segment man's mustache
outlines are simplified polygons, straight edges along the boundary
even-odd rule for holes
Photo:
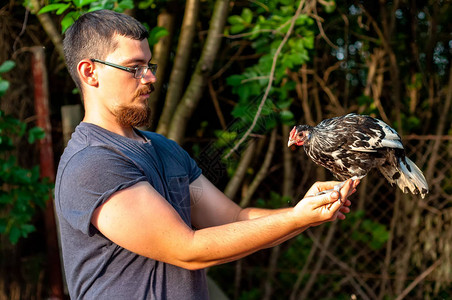
[[[155,89],[154,85],[153,84],[149,84],[149,86],[144,87],[137,91],[135,95],[135,97],[152,93]]]

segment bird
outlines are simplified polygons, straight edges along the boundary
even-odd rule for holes
[[[294,145],[303,147],[307,155],[317,164],[326,168],[339,180],[360,179],[367,175],[369,171],[375,168],[379,170],[391,185],[397,184],[404,193],[420,194],[423,199],[429,191],[428,184],[421,170],[407,157],[399,134],[385,122],[367,115],[362,115],[351,113],[346,115],[323,120],[317,126],[303,125],[294,126],[290,133],[288,147]],[[339,190],[340,185],[334,188]]]

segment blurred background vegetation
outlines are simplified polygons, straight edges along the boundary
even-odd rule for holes
[[[364,179],[353,201],[353,211],[347,220],[313,228],[280,246],[257,253],[239,261],[209,269],[208,274],[230,299],[452,299],[452,63],[452,6],[450,1],[395,0],[391,1],[263,0],[236,1],[218,0],[121,0],[35,0],[3,1],[0,11],[0,299],[64,299],[64,284],[61,275],[51,197],[54,172],[71,131],[83,114],[78,93],[66,70],[61,45],[63,33],[81,13],[95,9],[111,9],[133,15],[151,30],[150,43],[155,62],[159,64],[157,88],[149,100],[154,113],[151,129],[177,141],[197,160],[205,175],[241,206],[282,207],[294,204],[315,181],[331,179],[331,174],[313,164],[301,149],[286,148],[288,133],[294,124],[316,124],[326,118],[354,112],[378,117],[396,129],[403,138],[409,156],[424,172],[432,192],[424,199],[403,194],[374,173]]]

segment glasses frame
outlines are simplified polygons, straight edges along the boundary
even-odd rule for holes
[[[109,62],[104,61],[97,59],[91,59],[92,62],[96,62],[112,67],[129,72],[133,74],[135,79],[142,79],[147,73],[149,69],[154,76],[156,75],[158,65],[149,62],[146,66],[131,67],[127,67],[116,64]],[[137,77],[137,70],[141,68],[146,68],[141,77]]]

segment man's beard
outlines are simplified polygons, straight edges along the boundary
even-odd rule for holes
[[[121,126],[144,127],[149,127],[151,122],[151,109],[147,100],[146,101],[144,106],[135,106],[134,104],[127,106],[123,105],[118,107],[115,111],[116,118],[118,122]],[[137,98],[142,95],[149,94],[154,90],[153,84],[148,87],[144,88],[140,90],[134,95],[134,102],[142,100],[135,100]]]

